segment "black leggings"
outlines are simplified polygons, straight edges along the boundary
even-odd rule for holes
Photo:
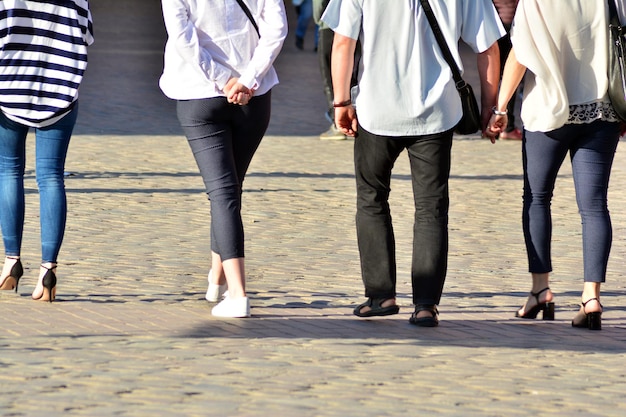
[[[177,101],[177,114],[202,176],[211,205],[211,250],[220,255],[222,261],[244,257],[244,232],[241,217],[241,195],[244,176],[269,124],[271,107],[271,92],[252,98],[248,105],[242,106],[228,103],[225,97],[218,97],[206,99]]]

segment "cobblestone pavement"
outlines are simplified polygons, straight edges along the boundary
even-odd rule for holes
[[[626,156],[619,146],[609,195],[614,227],[614,242],[603,299],[606,308],[601,333],[570,328],[582,288],[580,226],[568,162],[559,176],[554,203],[554,289],[557,305],[555,322],[515,320],[513,313],[524,301],[530,286],[520,225],[522,174],[519,142],[503,141],[493,144],[474,136],[454,139],[451,190],[449,273],[441,306],[441,326],[429,330],[408,325],[411,305],[409,276],[412,220],[410,177],[406,159],[399,159],[393,180],[392,205],[397,239],[400,315],[363,321],[351,315],[352,307],[363,300],[354,228],[354,187],[351,141],[321,142],[316,136],[328,127],[323,117],[324,100],[310,33],[304,51],[295,50],[292,31],[277,64],[282,83],[275,89],[273,121],[247,176],[244,198],[248,278],[253,318],[242,320],[219,320],[210,316],[210,305],[203,299],[209,265],[209,208],[195,164],[177,124],[173,105],[157,89],[164,37],[158,1],[111,2],[92,0],[97,37],[82,95],[80,120],[69,152],[67,185],[70,208],[66,238],[60,257],[58,302],[47,304],[29,300],[37,274],[39,254],[38,200],[31,157],[27,174],[27,219],[23,252],[26,272],[18,293],[0,293],[0,390],[1,416],[394,416],[406,415],[487,416],[623,416],[626,411],[626,278]]]

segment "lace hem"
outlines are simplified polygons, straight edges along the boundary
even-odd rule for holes
[[[570,112],[567,124],[583,124],[590,123],[597,120],[601,120],[611,122],[616,122],[620,121],[617,116],[610,102],[603,101],[601,102],[596,102],[585,104],[569,106],[569,112]]]

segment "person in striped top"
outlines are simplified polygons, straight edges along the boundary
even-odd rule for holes
[[[88,0],[1,0],[0,5],[0,220],[6,257],[0,278],[0,290],[17,290],[23,271],[20,255],[25,213],[24,183],[26,138],[30,128],[34,128],[36,133],[36,174],[40,197],[40,210],[42,261],[38,281],[32,294],[34,300],[53,301],[56,293],[56,272],[57,258],[64,235],[67,209],[63,174],[65,161],[71,135],[76,121],[78,108],[78,92],[87,64],[87,46],[94,42],[92,21]]]

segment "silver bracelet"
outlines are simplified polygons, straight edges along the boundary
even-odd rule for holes
[[[495,105],[492,109],[493,114],[499,116],[503,116],[508,114],[507,110],[503,111],[498,111]]]

